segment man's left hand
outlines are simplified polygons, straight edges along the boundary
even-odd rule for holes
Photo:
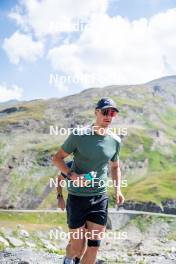
[[[116,203],[118,206],[124,203],[125,200],[123,194],[122,195],[121,190],[117,190],[119,191],[116,191]]]

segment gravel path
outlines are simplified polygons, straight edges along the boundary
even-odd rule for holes
[[[8,249],[0,253],[0,264],[43,264],[61,264],[62,262],[62,256],[56,254],[43,252],[44,251],[35,251],[31,249]]]

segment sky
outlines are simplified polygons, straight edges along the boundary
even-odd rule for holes
[[[21,100],[29,100],[43,98],[61,97],[76,93],[87,88],[119,84],[140,84],[164,76],[176,74],[176,0],[73,0],[0,0],[0,102],[16,99]]]

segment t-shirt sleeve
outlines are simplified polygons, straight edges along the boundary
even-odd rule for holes
[[[78,135],[74,135],[72,132],[61,146],[62,149],[66,152],[70,154],[76,151],[77,147]]]
[[[111,159],[111,161],[117,161],[119,159],[120,149],[120,144],[118,141],[116,149],[116,153],[114,155]]]

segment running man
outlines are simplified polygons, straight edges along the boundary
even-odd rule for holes
[[[92,125],[82,128],[78,128],[73,132],[69,136],[56,154],[54,155],[53,160],[54,165],[60,170],[66,179],[67,183],[68,196],[66,205],[67,215],[67,219],[70,235],[69,245],[67,247],[66,256],[63,261],[63,264],[74,264],[76,256],[80,256],[87,240],[87,247],[80,261],[81,264],[95,264],[97,254],[101,241],[102,235],[105,231],[107,220],[108,205],[107,184],[108,168],[110,164],[111,173],[115,188],[116,204],[119,205],[125,201],[120,189],[121,173],[119,163],[120,138],[109,129],[112,119],[116,117],[119,111],[114,101],[110,98],[103,98],[97,102],[95,110],[95,121]],[[64,160],[64,159],[73,153],[73,162],[71,168],[68,167]],[[93,175],[88,181],[84,174],[89,175]],[[79,263],[78,258],[75,263]]]

